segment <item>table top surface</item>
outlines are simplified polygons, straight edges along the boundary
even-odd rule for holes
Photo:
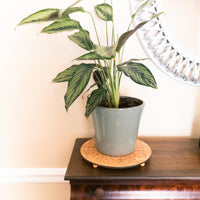
[[[152,150],[152,154],[150,159],[146,163],[144,167],[139,166],[131,168],[125,169],[108,169],[99,167],[97,168],[93,168],[92,165],[85,161],[82,157],[80,153],[80,149],[83,143],[89,139],[87,138],[77,138],[74,147],[68,167],[65,176],[65,180],[73,181],[80,180],[112,180],[171,180],[175,179],[178,180],[191,180],[200,181],[200,148],[198,144],[198,139],[187,138],[177,137],[139,137],[150,146]]]

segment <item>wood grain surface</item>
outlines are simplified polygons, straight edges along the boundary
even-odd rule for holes
[[[99,167],[95,169],[80,156],[80,146],[88,139],[77,139],[75,144],[66,174],[64,179],[70,181],[71,189],[71,199],[144,199],[160,199],[171,200],[175,199],[196,200],[200,200],[200,150],[197,139],[172,137],[168,138],[164,137],[156,138],[158,137],[144,138],[141,139],[151,146],[152,153],[151,157],[144,167],[135,167],[128,169],[105,169]]]
[[[158,180],[163,179],[187,179],[188,177],[192,180],[200,180],[200,150],[197,139],[179,138],[164,138],[166,137],[156,138],[158,137],[152,138],[142,138],[142,140],[148,144],[152,148],[152,153],[151,157],[144,167],[140,167],[140,166],[128,169],[118,169],[116,170],[99,168],[95,169],[81,157],[80,150],[81,145],[89,139],[77,139],[75,144],[65,177],[65,180],[75,180],[81,178],[87,180],[87,179],[92,180],[98,179],[107,180],[127,180],[150,179],[154,179]]]

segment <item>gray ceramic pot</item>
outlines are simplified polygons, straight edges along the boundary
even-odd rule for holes
[[[142,103],[138,106],[126,108],[109,108],[98,106],[92,114],[95,129],[96,145],[98,151],[104,154],[111,156],[121,156],[126,155],[134,151],[137,137],[138,135],[138,129],[142,111],[144,106],[144,102],[138,99]],[[124,98],[126,97],[121,97]]]

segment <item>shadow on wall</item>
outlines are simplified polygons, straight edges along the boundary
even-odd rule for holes
[[[192,128],[191,137],[196,138],[200,138],[200,88],[198,92],[197,91],[197,96],[195,104],[195,108],[194,117]]]

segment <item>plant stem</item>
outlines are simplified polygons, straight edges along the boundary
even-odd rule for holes
[[[111,47],[115,42],[115,36],[114,23],[114,18],[113,16],[112,23],[112,34]],[[113,9],[113,4],[112,0],[111,0],[111,5]]]
[[[74,6],[83,0],[77,0],[76,2],[69,6],[69,7],[73,7]]]
[[[90,12],[86,11],[85,13],[88,13],[91,17],[95,31],[98,42],[99,46],[100,44],[100,42],[97,30],[93,16]]]
[[[133,24],[134,18],[135,17],[132,17],[131,21],[128,26],[127,31],[129,31],[132,24]],[[122,49],[121,56],[121,58],[120,58],[122,62],[125,46],[125,44]]]
[[[108,40],[108,30],[107,21],[105,22],[106,30],[106,35],[107,47],[109,45]],[[104,0],[104,3],[106,3],[106,0]]]
[[[110,71],[109,84],[111,89],[110,98],[110,103],[111,107],[118,108],[119,106],[119,75],[118,75],[119,73],[116,68],[116,61],[117,60],[113,59],[111,64]]]
[[[117,71],[116,64],[116,58],[113,58],[111,62],[110,63],[109,81],[110,89],[111,87],[110,100],[110,106],[116,108],[120,107],[119,106],[119,83],[120,81],[119,76],[119,72]],[[112,20],[112,34],[111,45],[115,44],[115,36],[114,21],[114,17]],[[113,8],[113,4],[112,0],[111,1],[111,5]],[[108,40],[107,43],[108,45]]]
[[[131,26],[133,23],[134,19],[138,12],[146,6],[150,0],[148,0],[144,2],[136,11],[132,16],[131,19],[131,21],[128,27],[127,31],[129,31]],[[121,61],[123,56],[124,52],[124,48],[126,47],[123,47],[121,57]]]
[[[118,76],[118,72],[116,68],[116,59],[114,59],[113,62],[113,68],[114,82],[115,86],[114,84],[115,93],[114,91],[114,97],[115,107],[118,108],[119,106],[119,86],[118,88],[119,84],[118,81],[119,83]]]
[[[108,36],[108,32],[107,21],[106,24],[106,35],[107,47],[109,45]]]

